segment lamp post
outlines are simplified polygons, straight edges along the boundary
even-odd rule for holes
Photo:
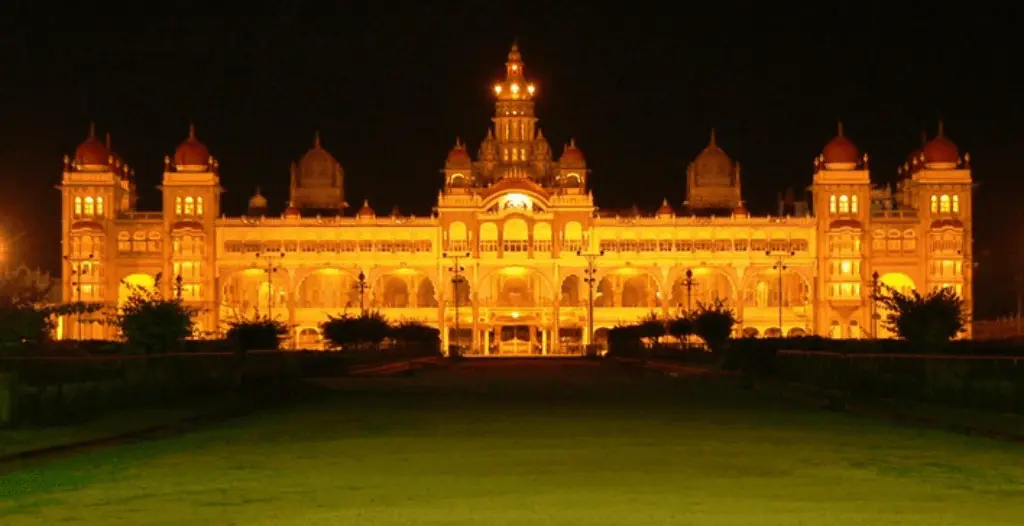
[[[84,274],[82,270],[82,261],[73,259],[69,255],[63,258],[71,264],[70,273],[72,277],[71,285],[75,294],[76,303],[81,304],[82,298],[82,282]],[[77,311],[76,321],[78,335],[77,339],[82,341],[82,314],[81,305],[77,305]],[[86,259],[91,262],[94,258],[94,254],[89,253]]]
[[[783,306],[784,300],[783,277],[783,271],[787,269],[787,267],[784,263],[784,258],[796,255],[794,251],[791,250],[787,252],[774,255],[776,262],[772,268],[778,271],[778,283],[779,287],[778,298],[779,302],[778,311],[780,338],[784,336],[783,325]],[[770,250],[765,252],[767,256],[774,256]]]
[[[368,284],[366,276],[362,269],[357,276],[355,287],[359,292],[360,306],[360,314],[363,315],[365,314],[365,291],[368,287]]]
[[[682,283],[686,288],[687,314],[689,315],[692,311],[691,304],[692,288],[695,283],[693,279],[693,273],[691,269],[687,269],[685,273],[685,278]]]
[[[878,331],[877,333],[879,315],[877,311],[879,273],[875,271],[871,274],[872,282],[871,310],[872,326],[872,336],[874,339],[878,339]]]
[[[583,270],[585,275],[584,281],[588,286],[588,341],[590,346],[594,346],[594,288],[597,284],[595,262],[598,257],[603,256],[604,250],[598,252],[584,253],[581,251],[577,251],[577,255],[585,258],[587,263],[587,268]]]
[[[180,300],[183,294],[183,276],[179,273],[175,279],[175,290],[176,298]]]
[[[456,349],[460,349],[461,337],[459,308],[460,306],[458,284],[462,282],[464,278],[462,274],[466,269],[459,264],[461,259],[471,257],[469,252],[457,254],[458,255],[445,253],[441,257],[452,260],[452,266],[447,269],[452,273],[451,281],[453,286],[454,308],[455,323],[456,343]]]
[[[261,259],[267,262],[266,270],[268,282],[268,318],[273,319],[273,315],[274,293],[272,276],[281,268],[280,265],[275,265],[274,262],[275,258],[279,260],[283,259],[286,253],[282,252],[278,254],[265,254],[258,251],[255,255],[257,259]]]

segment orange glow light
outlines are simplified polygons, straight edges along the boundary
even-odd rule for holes
[[[497,94],[501,94],[502,92],[502,86],[500,85],[495,85],[494,88],[495,93]]]

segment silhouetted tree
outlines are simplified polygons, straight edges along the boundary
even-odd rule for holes
[[[966,314],[964,310],[964,301],[951,288],[942,288],[921,296],[915,289],[905,294],[885,284],[881,284],[882,293],[875,298],[888,312],[884,321],[886,327],[895,334],[916,346],[931,350],[952,339],[964,331],[966,323]]]

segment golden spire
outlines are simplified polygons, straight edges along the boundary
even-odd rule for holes
[[[107,149],[110,150],[112,145],[111,137],[111,133],[107,131],[105,138],[105,144]]]
[[[318,130],[317,129],[314,136],[313,147],[318,150],[321,149],[321,143],[320,134]]]
[[[844,132],[842,120],[838,121],[838,137],[844,137]]]
[[[95,125],[94,121],[90,121],[88,134],[88,138],[91,139],[95,139]]]
[[[495,95],[501,100],[529,100],[534,94],[536,89],[534,84],[530,83],[525,76],[525,67],[517,43],[513,43],[511,49],[508,54],[506,64],[506,77],[504,81],[495,84],[493,88]]]
[[[190,122],[189,127],[189,131],[188,140],[192,140],[193,141],[198,139],[196,139],[195,128],[194,123]]]
[[[939,119],[938,124],[938,131],[937,135],[940,139],[944,137],[944,124],[942,119]]]
[[[710,137],[708,147],[709,145],[709,148],[717,147],[716,138],[716,131],[714,127],[712,127],[710,133]]]

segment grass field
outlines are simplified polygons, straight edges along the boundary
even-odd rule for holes
[[[221,525],[579,525],[583,524],[634,525],[941,525],[1020,524],[1024,515],[1024,447],[795,407],[779,401],[757,400],[752,394],[708,378],[671,378],[629,373],[596,364],[473,362],[453,368],[429,371],[412,378],[340,381],[314,402],[279,408],[175,437],[86,452],[70,457],[10,466],[0,476],[0,524]]]

